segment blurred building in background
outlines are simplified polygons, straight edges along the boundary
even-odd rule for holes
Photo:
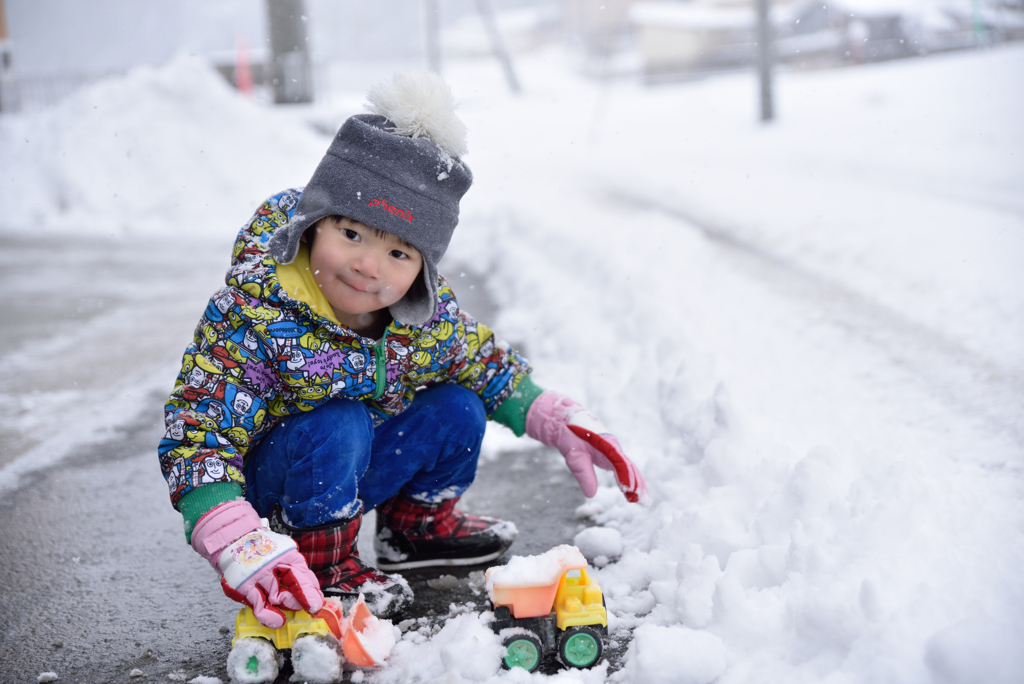
[[[800,68],[816,68],[903,58],[1024,38],[1024,4],[1019,0],[777,0],[772,3],[771,17],[775,39],[773,48],[776,60]],[[696,70],[710,70],[750,65],[756,61],[755,17],[753,0],[646,0],[633,3],[627,16],[643,60],[644,73],[651,79]]]
[[[728,69],[748,68],[757,61],[755,0],[375,0],[371,4],[360,0],[179,0],[0,0],[0,111],[31,110],[54,102],[85,83],[142,65],[160,65],[182,52],[204,56],[236,87],[266,102],[306,102],[343,91],[358,92],[398,69],[428,66],[426,27],[436,23],[441,71],[447,60],[495,59],[495,29],[508,56],[559,45],[582,73],[600,77],[641,78],[651,82]],[[1024,39],[1024,0],[772,0],[775,59],[791,68],[821,68],[913,56]],[[286,35],[273,33],[270,12],[274,5],[299,18]],[[495,9],[493,26],[487,26],[482,8]],[[436,8],[435,22],[426,21],[429,8]]]

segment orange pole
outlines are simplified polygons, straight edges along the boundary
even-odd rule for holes
[[[5,41],[8,37],[6,21],[6,16],[4,4],[4,0],[0,0],[0,41]]]
[[[244,95],[248,96],[252,95],[253,83],[250,54],[247,41],[243,35],[239,35],[237,42],[237,48],[235,72],[235,80],[238,91]]]

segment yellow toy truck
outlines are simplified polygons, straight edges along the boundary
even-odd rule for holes
[[[290,652],[294,681],[321,682],[341,682],[342,667],[346,662],[356,667],[371,668],[382,665],[395,641],[390,622],[379,620],[371,615],[361,594],[349,616],[345,617],[341,603],[327,598],[322,610],[314,615],[302,610],[294,611],[282,609],[286,619],[282,627],[273,630],[261,624],[248,606],[242,608],[236,617],[235,632],[227,662],[228,678],[235,684],[267,684],[276,680],[283,661],[282,652]]]
[[[486,587],[494,610],[493,631],[499,635],[506,650],[502,665],[507,668],[520,667],[532,672],[539,667],[545,653],[555,650],[562,665],[580,668],[589,668],[599,661],[603,651],[603,639],[607,634],[607,612],[600,587],[590,579],[585,558],[575,546],[563,545],[537,556],[513,557],[507,565],[488,568],[486,575]]]

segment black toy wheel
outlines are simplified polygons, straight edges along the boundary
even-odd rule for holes
[[[503,645],[506,649],[506,654],[502,662],[504,669],[510,669],[520,667],[532,673],[539,667],[543,653],[540,641],[535,635],[520,633],[511,635],[503,639]]]
[[[600,632],[592,627],[585,626],[567,629],[561,636],[559,642],[558,654],[561,661],[566,665],[578,668],[588,668],[595,664],[601,657],[603,650],[603,644]]]

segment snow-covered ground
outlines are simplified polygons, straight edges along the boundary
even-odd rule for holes
[[[485,273],[501,311],[493,327],[528,350],[538,383],[573,395],[603,417],[644,470],[656,504],[649,510],[630,505],[609,485],[579,512],[621,535],[621,556],[594,573],[607,595],[613,638],[633,632],[625,667],[609,675],[604,667],[549,677],[562,682],[1014,682],[1024,680],[1024,476],[1024,191],[1024,47],[835,71],[778,75],[779,122],[759,126],[752,75],[655,88],[575,79],[557,51],[519,61],[525,95],[510,96],[493,62],[451,64],[447,73],[470,129],[470,163],[476,176],[449,257]],[[201,63],[184,59],[104,83],[34,117],[0,119],[0,240],[16,235],[164,241],[178,254],[190,240],[211,264],[261,197],[306,180],[329,141],[307,123],[345,117],[345,108],[269,110],[237,98]],[[67,372],[42,389],[32,386],[39,340],[11,341],[0,362],[7,405],[19,406],[4,429],[29,431],[35,406],[121,405],[121,412],[81,410],[0,472],[0,489],[47,455],[51,461],[133,410],[125,389],[75,369],[75,336],[45,342],[64,355]],[[434,638],[408,633],[374,681],[527,681],[544,677],[496,670],[496,643],[479,612],[457,616]],[[177,352],[167,343],[144,354],[92,324],[89,343],[132,348],[131,391],[137,397],[169,387]],[[168,320],[181,340],[204,304],[205,283],[186,285],[162,307],[132,308],[146,334]],[[489,457],[515,458],[515,439],[497,428],[488,437]]]

